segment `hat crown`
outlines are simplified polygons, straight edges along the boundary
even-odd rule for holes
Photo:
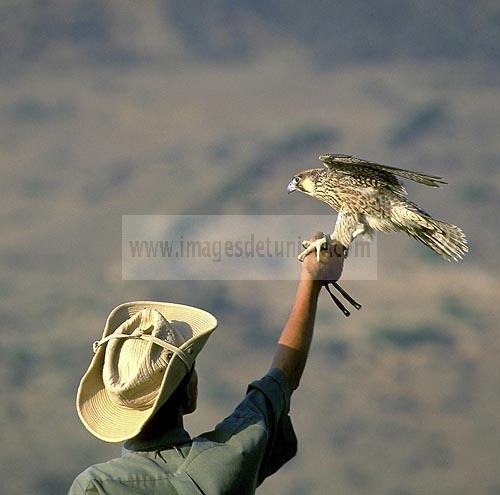
[[[172,356],[171,352],[160,346],[156,345],[150,340],[141,338],[142,334],[148,334],[178,347],[184,342],[182,335],[173,327],[159,311],[151,308],[147,308],[138,312],[124,322],[115,330],[115,334],[129,335],[131,338],[116,338],[109,341],[106,348],[103,367],[103,383],[113,401],[120,405],[136,409],[146,409],[152,406],[158,394],[164,373]]]

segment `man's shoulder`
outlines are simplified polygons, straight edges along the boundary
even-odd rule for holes
[[[74,480],[69,490],[68,495],[76,495],[96,493],[93,489],[95,486],[95,477],[93,473],[94,466],[90,466],[78,475]]]
[[[154,476],[151,469],[154,464],[145,456],[135,453],[127,453],[122,456],[105,462],[92,465],[86,469],[76,477],[70,490],[68,495],[94,493],[93,486],[114,483],[125,483],[129,482],[132,475],[136,477],[138,473],[142,473],[144,478],[147,475]]]
[[[68,495],[74,495],[82,493],[91,493],[90,490],[96,481],[114,479],[118,473],[120,475],[124,469],[122,458],[117,458],[109,461],[92,465],[87,468],[76,477],[71,487]]]
[[[212,454],[224,456],[232,452],[224,449],[236,444],[239,453],[246,453],[245,449],[242,450],[242,442],[251,451],[255,451],[265,446],[266,442],[271,438],[279,426],[280,421],[289,412],[291,390],[286,377],[281,370],[273,368],[262,379],[252,382],[249,386],[245,398],[240,402],[232,413],[222,421],[216,425],[214,429],[203,433],[192,440],[191,455],[205,454],[209,449]]]

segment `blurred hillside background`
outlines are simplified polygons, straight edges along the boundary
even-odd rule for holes
[[[127,214],[327,213],[326,207],[302,195],[286,195],[287,180],[298,170],[315,165],[321,152],[342,152],[443,176],[450,184],[440,191],[409,184],[410,195],[434,215],[464,227],[472,249],[462,264],[449,264],[403,235],[379,236],[379,274],[377,282],[345,282],[345,286],[364,306],[346,320],[324,294],[321,299],[315,340],[301,389],[293,399],[292,416],[300,440],[298,456],[260,488],[258,493],[293,495],[310,494],[500,494],[500,342],[498,336],[499,303],[500,109],[500,3],[496,1],[322,0],[204,0],[134,1],[126,0],[5,0],[0,3],[0,164],[1,168],[0,391],[2,493],[30,495],[64,494],[75,476],[88,465],[118,455],[121,448],[94,440],[79,423],[73,403],[77,384],[91,357],[91,342],[100,335],[107,313],[122,301],[147,298],[185,302],[213,311],[221,325],[200,357],[200,401],[198,413],[186,422],[192,435],[208,429],[233,409],[249,382],[266,371],[296,288],[294,282],[124,282],[121,278],[121,216]]]

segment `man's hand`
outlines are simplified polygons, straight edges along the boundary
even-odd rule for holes
[[[342,273],[345,256],[344,252],[345,248],[341,245],[333,242],[328,245],[329,249],[320,252],[320,261],[318,262],[316,258],[316,253],[311,253],[307,255],[302,264],[301,277],[302,280],[314,280],[321,286],[331,282],[338,281]],[[312,241],[323,238],[324,233],[318,232],[309,240]]]

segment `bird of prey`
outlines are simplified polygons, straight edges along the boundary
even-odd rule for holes
[[[398,177],[408,179],[432,187],[439,187],[446,183],[440,177],[380,164],[344,154],[324,154],[319,157],[325,167],[306,170],[295,175],[289,183],[287,189],[288,193],[298,190],[324,202],[338,212],[337,220],[332,234],[316,241],[304,241],[305,250],[299,255],[299,260],[303,260],[307,254],[316,250],[319,258],[319,251],[332,240],[347,248],[358,235],[372,236],[374,231],[402,231],[421,242],[446,259],[457,261],[462,258],[468,249],[466,237],[459,227],[433,218],[425,211],[407,198],[407,192]]]

